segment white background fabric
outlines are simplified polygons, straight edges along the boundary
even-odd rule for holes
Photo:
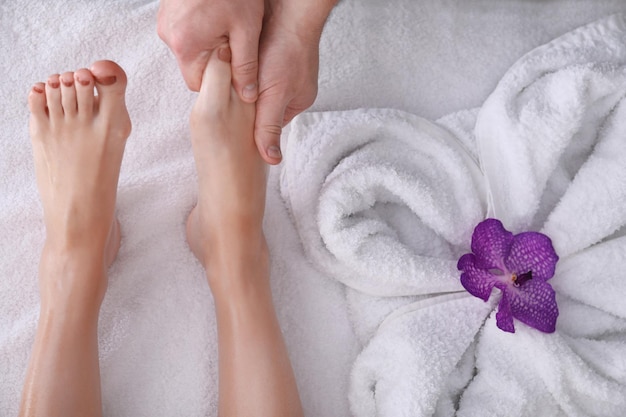
[[[196,186],[187,122],[194,94],[187,91],[170,52],[155,34],[157,1],[21,0],[0,3],[0,71],[0,247],[0,416],[16,414],[38,312],[37,265],[44,234],[27,130],[26,93],[34,81],[44,81],[48,74],[87,66],[98,58],[118,61],[129,75],[128,104],[133,124],[120,179],[118,210],[124,238],[117,263],[111,268],[108,292],[101,312],[100,335],[104,410],[108,416],[202,416],[215,414],[217,355],[212,300],[200,267],[185,245],[183,221],[194,203]],[[451,112],[480,106],[506,71],[524,53],[576,27],[617,11],[626,11],[623,0],[565,0],[545,1],[455,0],[434,2],[429,0],[342,0],[329,20],[321,44],[320,93],[313,110],[342,110],[363,107],[393,107],[433,119]],[[349,416],[347,395],[350,368],[361,346],[349,322],[344,288],[336,281],[315,270],[305,257],[297,235],[278,193],[279,167],[270,176],[266,229],[273,256],[272,279],[278,313],[291,355],[307,416]]]

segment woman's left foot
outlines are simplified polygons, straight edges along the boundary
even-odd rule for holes
[[[37,181],[43,207],[46,230],[46,241],[44,253],[69,254],[79,253],[81,258],[96,265],[107,266],[114,260],[120,245],[120,229],[114,214],[119,173],[126,141],[131,131],[131,124],[125,103],[126,74],[116,63],[109,61],[97,61],[88,69],[51,75],[45,83],[36,83],[29,92],[30,128]],[[42,266],[46,266],[46,259],[42,258]]]

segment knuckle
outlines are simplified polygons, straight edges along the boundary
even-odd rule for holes
[[[246,62],[233,65],[233,72],[239,75],[255,75],[258,71],[258,60],[255,60]]]
[[[171,22],[167,19],[167,15],[160,10],[157,16],[157,33],[161,40],[167,43],[171,32]]]
[[[167,43],[168,37],[168,32],[167,32],[165,24],[160,21],[158,21],[157,26],[157,34],[162,41],[166,43]]]
[[[167,44],[169,48],[173,51],[175,55],[179,55],[184,52],[188,45],[191,34],[186,26],[173,25],[163,22],[159,22],[157,25],[157,33],[161,40]]]
[[[164,19],[161,14],[160,12],[157,18],[157,27],[156,27],[159,38],[164,41],[167,35],[166,29],[166,25]]]
[[[280,136],[282,132],[282,126],[279,124],[268,124],[261,127],[261,131],[266,137],[266,142],[271,142],[276,136]]]
[[[186,44],[185,40],[186,34],[179,31],[167,32],[165,41],[170,48],[174,53],[174,54],[179,55],[183,53],[185,49]]]

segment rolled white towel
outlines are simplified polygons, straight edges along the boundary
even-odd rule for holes
[[[480,171],[470,155],[450,133],[436,124],[401,111],[389,110],[364,109],[345,112],[311,113],[302,115],[293,123],[287,142],[287,156],[282,173],[281,191],[300,235],[306,253],[317,266],[349,287],[374,296],[397,296],[460,290],[458,279],[454,278],[457,263],[449,261],[458,253],[458,246],[468,240],[471,232],[465,225],[474,224],[484,217],[485,207],[480,189]]]
[[[475,113],[464,112],[442,119],[449,129],[398,112],[375,110],[304,116],[291,131],[281,191],[296,223],[306,252],[316,267],[346,284],[353,311],[352,320],[363,341],[373,336],[354,364],[350,397],[352,413],[358,416],[622,416],[626,409],[626,283],[622,273],[626,255],[626,15],[615,15],[572,32],[526,55],[512,67],[478,113],[475,131],[477,149],[472,149],[472,132],[466,131]],[[469,249],[471,231],[486,214],[497,216],[514,234],[532,229],[549,235],[560,258],[552,283],[560,311],[555,333],[545,334],[516,321],[514,334],[499,330],[493,309],[500,295],[496,290],[486,304],[460,288],[456,260]],[[484,175],[479,171],[472,155],[478,156]]]

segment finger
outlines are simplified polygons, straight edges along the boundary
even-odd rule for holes
[[[190,90],[198,92],[200,89],[202,82],[202,77],[212,52],[212,50],[207,50],[199,53],[192,59],[188,59],[185,57],[177,57],[178,64],[185,82]]]
[[[232,51],[232,67],[233,85],[243,101],[251,103],[256,101],[258,96],[258,70],[259,66],[258,57],[260,31],[250,30],[240,30],[231,33],[230,40],[230,44]]]
[[[164,9],[164,2],[161,2],[157,18],[157,30],[159,37],[163,40],[173,53],[176,58],[179,67],[184,80],[190,90],[198,92],[201,85],[203,72],[214,47],[222,43],[226,38],[221,40],[217,39],[212,41],[199,43],[198,38],[197,30],[194,30],[193,22],[187,22],[184,25],[175,19],[172,22],[170,13]]]
[[[280,163],[282,159],[282,154],[280,148],[280,141],[286,105],[286,100],[280,95],[269,95],[265,92],[259,96],[257,103],[254,138],[257,147],[262,158],[268,163],[274,165]]]

